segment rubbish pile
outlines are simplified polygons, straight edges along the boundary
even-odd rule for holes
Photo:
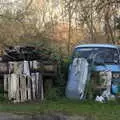
[[[94,67],[89,64],[85,58],[74,58],[73,61],[74,62],[70,65],[69,70],[68,82],[66,88],[66,96],[71,99],[77,99],[81,100],[88,99],[93,99],[98,102],[102,102],[102,103],[106,102],[110,100],[115,100],[115,95],[111,93],[112,79],[112,72],[108,70],[104,71],[101,71],[97,72],[91,70],[91,67]]]
[[[100,76],[99,82],[101,79],[102,83],[98,86],[102,87],[98,89],[102,90],[100,92],[100,96],[97,96],[95,100],[99,102],[105,102],[109,100],[114,100],[115,98],[115,96],[111,94],[111,89],[112,75],[111,71],[102,71],[104,72],[99,72],[99,76]]]

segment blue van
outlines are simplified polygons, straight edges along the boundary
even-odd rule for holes
[[[104,71],[108,70],[112,72],[112,85],[111,89],[113,94],[117,94],[120,93],[120,47],[115,45],[105,44],[82,44],[84,45],[80,45],[76,46],[73,52],[73,53],[72,57],[74,58],[78,57],[85,58],[91,63],[94,63],[95,67],[94,71],[98,72],[103,71]]]

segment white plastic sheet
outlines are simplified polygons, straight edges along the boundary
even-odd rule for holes
[[[73,62],[70,67],[69,76],[67,85],[66,90],[66,96],[69,98],[83,99],[86,85],[86,83],[88,79],[88,63],[86,59],[82,58],[75,58],[73,61]]]

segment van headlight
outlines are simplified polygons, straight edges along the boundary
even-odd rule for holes
[[[120,78],[120,73],[112,73],[112,77],[113,79],[117,79]]]

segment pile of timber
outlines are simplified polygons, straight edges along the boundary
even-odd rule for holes
[[[8,99],[13,101],[14,102],[23,102],[31,100],[43,100],[44,98],[44,90],[43,86],[44,78],[47,78],[52,79],[56,77],[57,69],[57,62],[53,60],[51,60],[51,54],[48,49],[48,51],[42,48],[39,50],[34,47],[28,46],[17,46],[13,47],[8,47],[8,48],[4,50],[4,54],[1,58],[0,56],[0,76],[4,76],[4,81],[3,79],[5,95]]]
[[[54,63],[55,59],[53,59],[53,54],[50,49],[48,49],[42,46],[38,48],[37,48],[33,46],[13,46],[15,47],[10,46],[8,47],[3,51],[4,55],[2,57],[3,61],[15,61],[28,60],[26,61],[35,60],[49,61],[53,61]]]
[[[4,74],[4,86],[5,96],[7,96],[9,100],[12,100],[14,102],[23,102],[31,100],[43,100],[44,96],[43,89],[43,84],[42,73],[40,72],[31,72],[30,68],[32,69],[36,69],[40,66],[35,66],[38,64],[34,64],[39,62],[35,61],[22,61],[20,62],[10,62],[8,63],[9,67],[8,72],[9,72],[8,74]],[[29,64],[30,62],[31,64],[31,65]]]
[[[5,98],[6,96],[9,100],[14,102],[15,103],[24,102],[34,100],[42,100],[44,99],[43,92],[43,82],[41,74],[37,73],[32,73],[32,75],[30,77],[28,76],[17,74],[8,74],[4,75],[4,84]]]
[[[52,74],[55,72],[56,68],[56,67],[53,66],[48,64],[44,65],[39,61],[35,61],[36,60],[32,61],[18,61],[10,62],[2,64],[3,66],[0,67],[1,71],[5,73],[4,76],[4,86],[5,96],[9,98],[8,99],[13,101],[14,102],[23,102],[31,100],[43,100],[44,98],[43,81],[43,76],[45,76],[48,72]],[[3,71],[2,69],[3,67]]]

